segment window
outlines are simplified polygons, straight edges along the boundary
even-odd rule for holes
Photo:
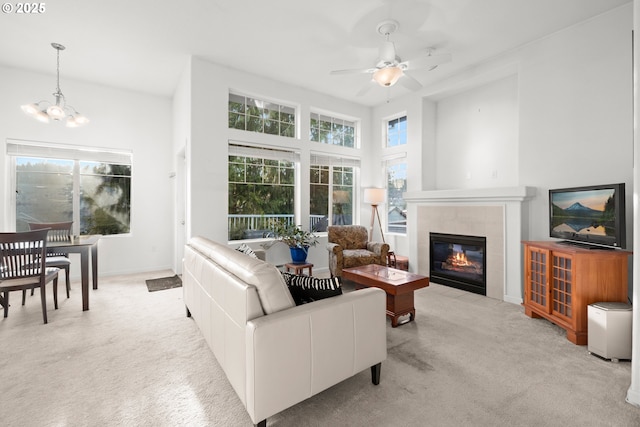
[[[296,136],[295,129],[296,109],[292,107],[231,93],[230,92],[228,104],[228,124],[229,128],[237,129],[294,138]]]
[[[392,147],[407,144],[407,116],[396,118],[387,122],[387,147]]]
[[[228,240],[240,240],[267,237],[271,231],[273,221],[283,221],[289,224],[294,224],[295,171],[299,156],[293,152],[271,149],[251,147],[231,144],[229,148],[228,167]]]
[[[386,161],[387,181],[387,189],[388,211],[387,226],[388,232],[406,233],[406,222],[407,218],[406,203],[403,198],[403,193],[407,188],[407,168],[406,157],[399,159]]]
[[[53,222],[74,221],[74,233],[111,235],[130,233],[131,187],[131,154],[110,151],[88,150],[82,148],[7,142],[8,155],[12,157],[15,174],[15,183],[16,231],[28,231],[28,222]]]
[[[353,224],[354,191],[356,178],[355,177],[359,162],[353,159],[335,158],[327,156],[312,154],[310,169],[310,223],[309,228],[314,231],[322,232],[326,230],[327,225],[349,225]]]
[[[316,113],[311,113],[310,118],[310,140],[316,142],[333,145],[337,145],[351,148],[355,147],[356,135],[356,123],[353,121],[346,120]]]

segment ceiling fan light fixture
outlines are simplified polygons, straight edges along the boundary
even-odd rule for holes
[[[394,66],[392,67],[387,67],[379,69],[374,72],[372,77],[380,86],[387,87],[393,86],[403,74],[402,68],[398,66]]]

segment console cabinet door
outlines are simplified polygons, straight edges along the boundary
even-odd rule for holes
[[[530,307],[549,312],[549,288],[550,266],[549,262],[550,256],[550,251],[548,250],[535,247],[527,246],[526,253],[527,260],[526,265],[525,303]]]
[[[552,255],[551,294],[551,313],[555,316],[571,323],[573,319],[573,295],[574,289],[573,258],[569,255],[553,252]]]

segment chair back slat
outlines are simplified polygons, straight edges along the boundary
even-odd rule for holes
[[[34,223],[28,223],[30,230],[49,229],[47,236],[47,242],[66,242],[71,240],[72,229],[73,221],[67,221],[65,222]],[[68,254],[63,252],[50,252],[48,256],[63,256],[68,257]]]
[[[50,242],[56,242],[69,241],[71,238],[73,221],[68,221],[64,222],[36,223],[28,223],[30,230],[50,229],[47,235],[47,240]]]
[[[23,278],[40,276],[45,269],[47,228],[42,230],[32,231],[20,233],[0,233],[0,280],[16,279]]]

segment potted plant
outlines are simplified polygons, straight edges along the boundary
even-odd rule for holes
[[[302,229],[301,226],[287,223],[282,221],[274,222],[272,228],[274,232],[276,240],[284,243],[289,246],[292,260],[295,263],[305,263],[307,256],[309,247],[314,246],[318,243],[318,237],[313,233]]]

